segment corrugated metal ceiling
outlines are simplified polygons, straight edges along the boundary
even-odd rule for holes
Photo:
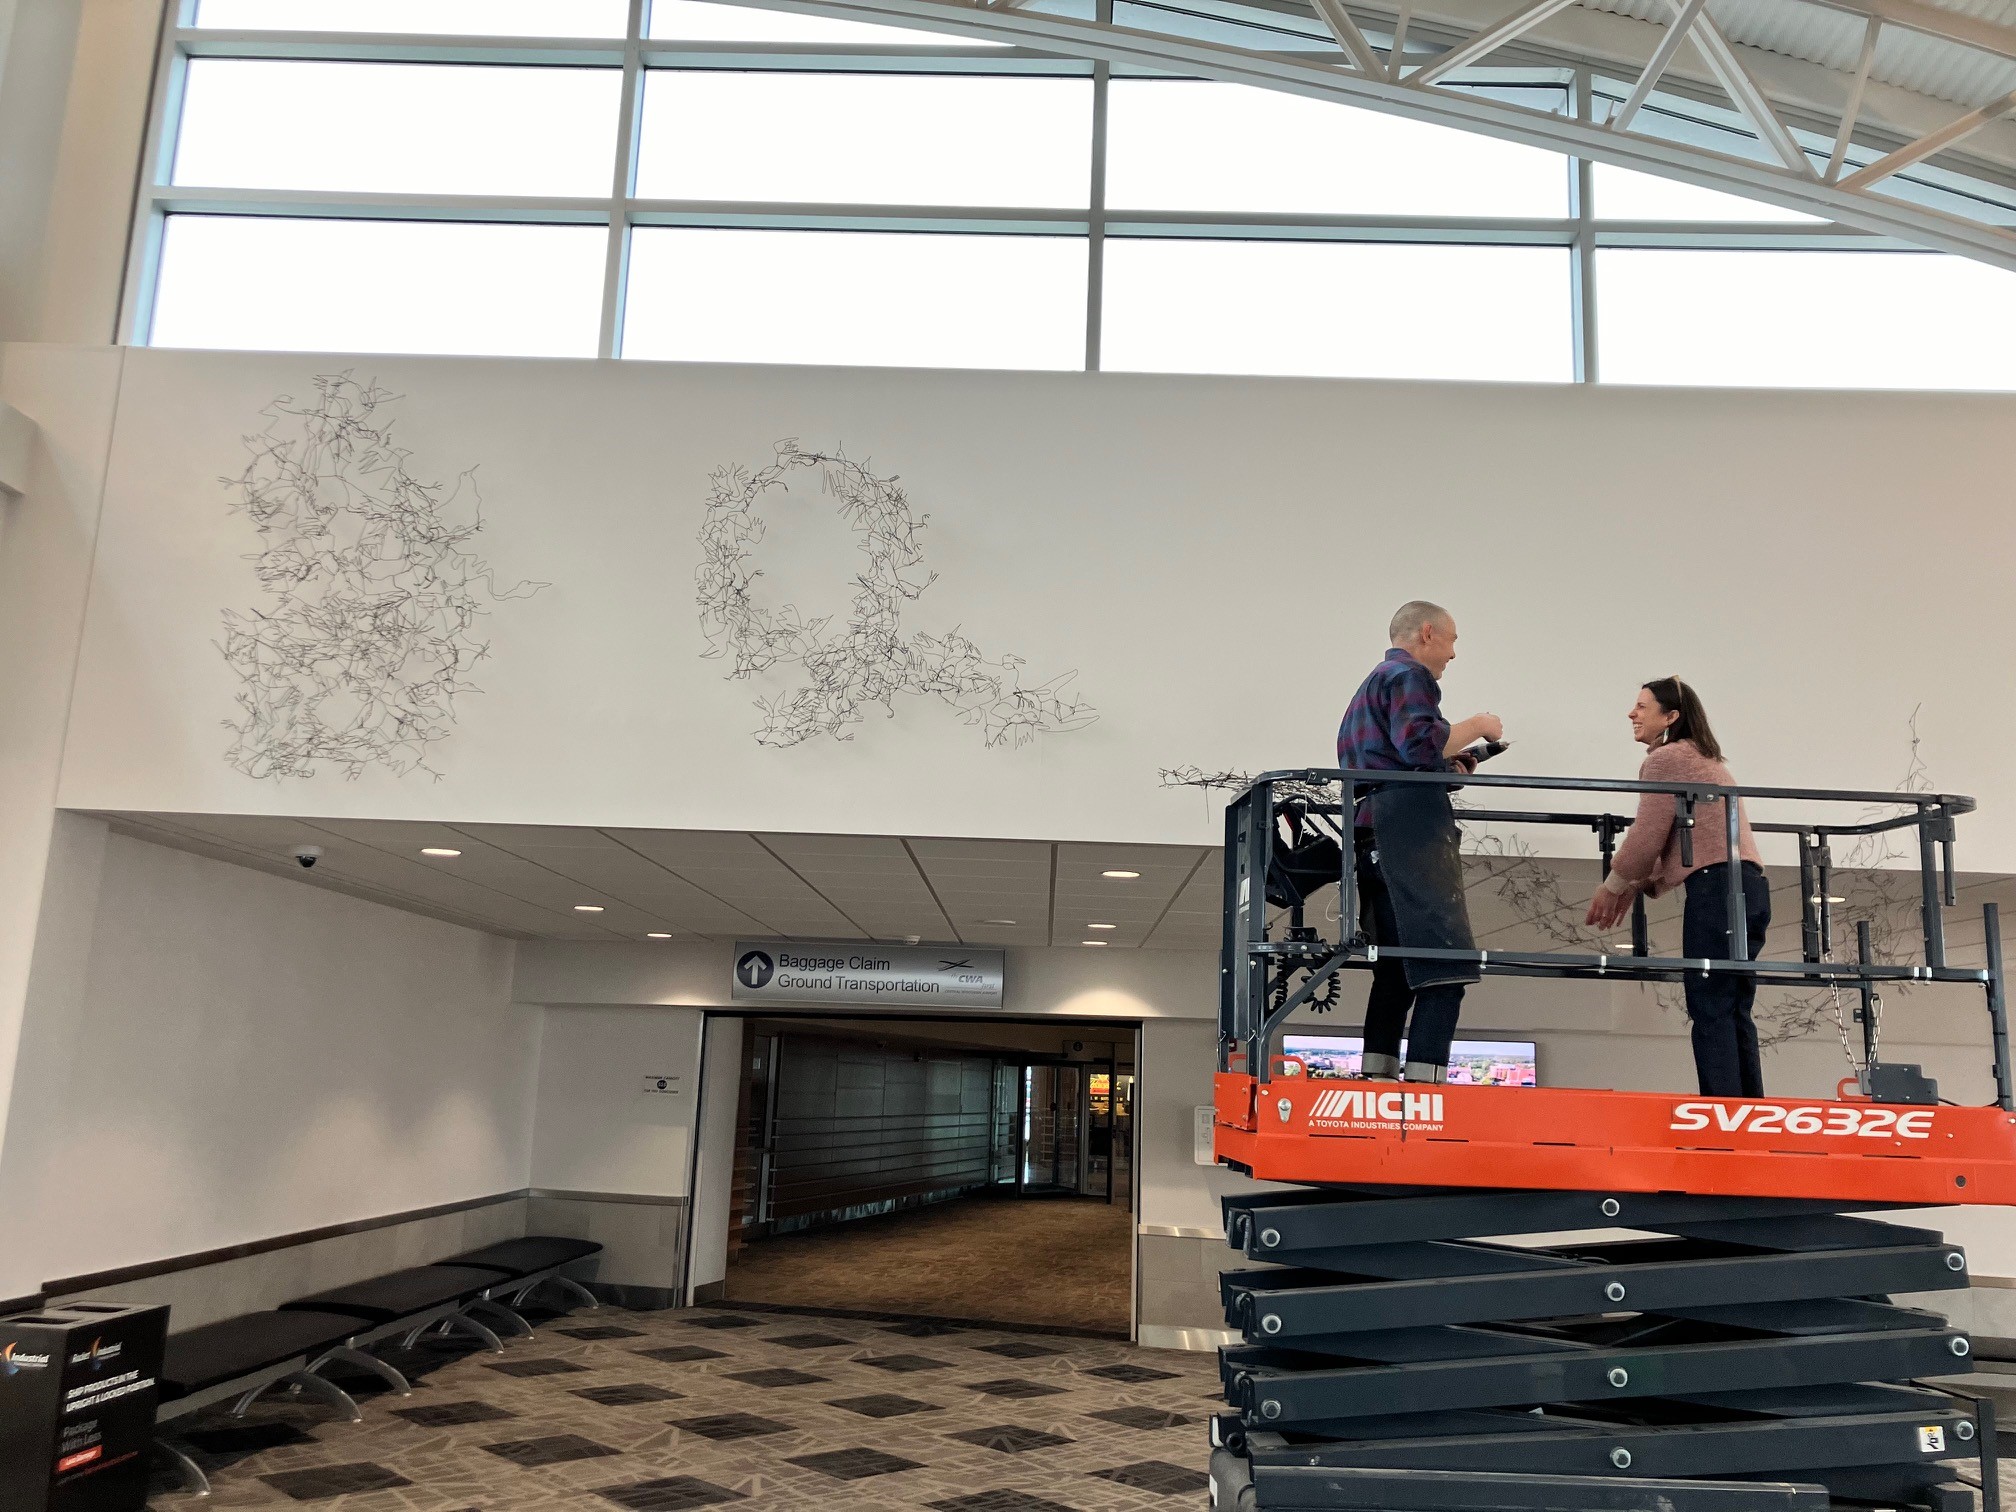
[[[1974,48],[1895,25],[1885,25],[1880,34],[1871,73],[1874,80],[1972,109],[2016,89],[2016,60],[1994,57]],[[1710,0],[1708,11],[1734,42],[1842,71],[1853,71],[1859,59],[1866,25],[1861,15],[1801,0]],[[2016,25],[2016,0],[1938,0],[1931,8],[2005,25]],[[1663,24],[1673,15],[1664,0],[1580,0],[1590,8]]]

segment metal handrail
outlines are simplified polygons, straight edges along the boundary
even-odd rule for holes
[[[1953,819],[1978,807],[1971,797],[1948,793],[1807,789],[1621,779],[1484,775],[1472,773],[1309,768],[1269,771],[1256,778],[1227,806],[1224,954],[1221,971],[1220,1070],[1240,1046],[1261,1081],[1271,1077],[1270,1043],[1280,1025],[1342,969],[1370,967],[1375,956],[1459,962],[1490,974],[1666,980],[1691,972],[1858,985],[1866,1002],[1879,981],[1912,981],[1980,984],[1988,996],[1998,1106],[2016,1108],[2010,1082],[1998,905],[1984,904],[1987,968],[1953,969],[1946,964],[1942,906],[1956,906]],[[1357,931],[1357,884],[1352,830],[1358,799],[1388,784],[1573,792],[1664,794],[1674,796],[1683,862],[1691,866],[1696,808],[1720,801],[1727,857],[1738,858],[1744,799],[1809,802],[1906,809],[1896,817],[1841,824],[1784,822],[1752,823],[1752,831],[1795,835],[1799,843],[1803,959],[1795,962],[1750,960],[1742,870],[1728,865],[1726,900],[1730,954],[1725,960],[1651,956],[1642,896],[1634,901],[1632,952],[1622,956],[1556,951],[1481,951],[1383,945],[1374,951]],[[1906,828],[1918,831],[1924,965],[1882,965],[1873,960],[1866,928],[1859,931],[1856,961],[1832,962],[1832,837],[1872,835]],[[1339,941],[1267,939],[1266,889],[1281,806],[1273,796],[1277,784],[1338,787],[1336,805],[1297,794],[1292,800],[1303,814],[1333,815],[1340,820]],[[1601,812],[1539,812],[1463,808],[1458,820],[1563,825],[1596,831],[1606,877],[1617,842],[1633,818]],[[1295,971],[1307,976],[1278,1006],[1268,1007],[1270,964],[1277,989]]]

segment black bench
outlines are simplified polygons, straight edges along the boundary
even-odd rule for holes
[[[513,1324],[513,1331],[531,1337],[531,1329],[515,1310],[529,1295],[548,1285],[565,1291],[592,1311],[600,1306],[595,1296],[577,1281],[564,1273],[567,1268],[599,1254],[604,1246],[593,1241],[561,1237],[533,1236],[503,1241],[441,1261],[440,1266],[494,1271],[501,1281],[466,1305],[471,1309],[481,1309]]]
[[[475,1305],[494,1311],[529,1335],[529,1325],[496,1297],[517,1301],[549,1282],[577,1293],[592,1307],[600,1304],[560,1270],[599,1253],[603,1246],[584,1240],[532,1237],[506,1241],[433,1265],[415,1267],[286,1302],[277,1310],[240,1316],[170,1335],[164,1352],[158,1422],[170,1421],[232,1397],[232,1413],[242,1415],[257,1397],[277,1384],[305,1391],[341,1407],[352,1422],[362,1419],[355,1399],[319,1374],[326,1365],[342,1362],[380,1376],[400,1395],[410,1395],[411,1385],[399,1370],[365,1350],[367,1344],[400,1333],[409,1344],[430,1328],[473,1332],[494,1352],[503,1353],[502,1340],[465,1311]],[[199,1467],[174,1448],[157,1440],[156,1448],[175,1464],[191,1491],[207,1495],[210,1485]]]
[[[287,1385],[334,1403],[355,1423],[363,1415],[352,1397],[316,1372],[333,1359],[350,1357],[347,1345],[359,1328],[356,1318],[332,1313],[298,1310],[251,1313],[168,1336],[160,1372],[156,1424],[174,1420],[233,1396],[232,1414],[242,1416],[256,1398],[275,1385]],[[203,1495],[210,1488],[201,1470],[173,1447],[157,1443],[160,1452],[173,1461],[191,1488]]]
[[[460,1329],[477,1335],[495,1354],[504,1352],[498,1335],[465,1313],[466,1304],[481,1299],[500,1283],[497,1271],[445,1263],[407,1269],[283,1303],[282,1311],[316,1311],[348,1315],[368,1327],[362,1338],[374,1339],[400,1332],[408,1345],[429,1328],[438,1326],[445,1333]],[[380,1360],[368,1367],[396,1380],[399,1389],[406,1389],[404,1378]]]

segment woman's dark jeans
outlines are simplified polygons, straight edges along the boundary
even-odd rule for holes
[[[1761,1096],[1764,1090],[1757,1036],[1752,1016],[1756,979],[1745,974],[1686,974],[1684,988],[1701,1094],[1716,1097]],[[1681,953],[1689,959],[1730,959],[1727,901],[1727,862],[1700,868],[1686,879]],[[1750,960],[1759,956],[1770,920],[1769,885],[1760,867],[1748,861],[1741,863]]]

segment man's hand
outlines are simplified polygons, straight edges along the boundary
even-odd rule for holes
[[[1445,747],[1445,755],[1452,757],[1460,750],[1480,739],[1495,741],[1503,739],[1502,722],[1493,714],[1484,713],[1472,716],[1452,726]]]
[[[1585,919],[1585,925],[1607,931],[1620,923],[1630,911],[1634,894],[1618,894],[1605,887],[1599,887],[1593,897]]]

